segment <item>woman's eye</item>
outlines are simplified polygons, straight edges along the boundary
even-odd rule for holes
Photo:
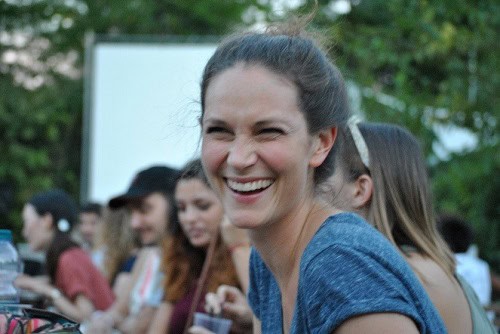
[[[210,137],[217,140],[229,140],[232,138],[233,134],[231,130],[225,127],[217,126],[210,126],[205,130],[205,134]]]
[[[212,127],[208,127],[205,132],[207,133],[205,134],[222,133],[228,133],[230,132],[226,129],[222,127],[216,126],[210,126]]]
[[[259,130],[258,133],[259,136],[263,136],[266,138],[275,138],[281,135],[285,134],[285,133],[282,129],[278,128],[266,128]]]
[[[209,209],[211,205],[210,203],[201,203],[197,205],[200,210],[205,211]]]

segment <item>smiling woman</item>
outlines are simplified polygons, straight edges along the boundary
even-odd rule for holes
[[[266,333],[331,333],[417,333],[445,333],[444,326],[422,287],[404,260],[385,238],[357,215],[343,213],[326,203],[317,193],[317,187],[333,173],[334,145],[338,127],[344,127],[349,115],[344,83],[340,73],[313,39],[308,36],[299,22],[272,28],[263,33],[249,33],[230,37],[222,42],[206,66],[202,80],[202,161],[210,183],[222,202],[226,215],[235,226],[248,229],[255,248],[251,254],[249,302],[258,320],[255,327]]]

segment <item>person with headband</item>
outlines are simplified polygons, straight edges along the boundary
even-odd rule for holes
[[[333,150],[338,128],[345,125],[350,114],[342,75],[314,40],[305,33],[301,24],[293,24],[271,27],[264,32],[250,32],[229,37],[222,42],[206,65],[202,78],[201,89],[202,162],[209,182],[223,204],[225,213],[232,224],[248,231],[251,242],[249,303],[256,317],[254,330],[269,333],[446,333],[444,324],[421,284],[404,259],[383,235],[356,214],[340,212],[318,194],[318,188],[331,176],[335,156]]]
[[[336,207],[357,213],[364,217],[386,236],[391,243],[398,248],[419,278],[445,323],[448,333],[495,333],[492,326],[472,289],[460,276],[455,274],[455,262],[450,250],[439,234],[433,212],[431,193],[424,159],[417,139],[406,130],[397,125],[349,122],[349,126],[340,131],[334,175],[330,178],[330,186],[324,188],[330,200]]]
[[[22,212],[23,224],[23,234],[32,250],[46,252],[46,268],[49,277],[48,281],[39,278],[22,275],[17,278],[15,282],[17,287],[35,292],[48,298],[59,312],[79,322],[88,319],[95,310],[105,310],[113,303],[114,297],[111,289],[106,279],[93,264],[88,254],[71,239],[70,232],[77,219],[77,205],[65,191],[57,189],[36,193],[25,205]]]

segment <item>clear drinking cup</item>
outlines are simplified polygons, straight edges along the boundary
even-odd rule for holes
[[[232,320],[218,317],[214,317],[204,313],[195,312],[194,316],[194,325],[202,327],[207,329],[216,334],[228,334],[232,324]]]

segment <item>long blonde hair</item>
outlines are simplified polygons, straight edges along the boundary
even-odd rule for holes
[[[455,267],[455,262],[450,249],[438,233],[432,204],[432,200],[426,168],[421,148],[416,138],[406,130],[396,125],[368,123],[359,123],[358,126],[369,152],[369,167],[364,165],[357,150],[355,140],[348,127],[339,130],[340,138],[335,168],[340,168],[347,176],[348,180],[343,182],[353,182],[362,174],[368,174],[373,181],[373,193],[368,206],[368,220],[396,246],[405,254],[405,245],[413,248],[420,254],[435,261],[450,277],[454,275]]]
[[[103,211],[103,221],[101,225],[96,242],[96,247],[104,247],[104,261],[103,265],[104,273],[111,285],[113,283],[121,267],[127,258],[131,256],[138,243],[130,226],[128,211],[126,207],[115,209],[111,209],[107,206]]]

